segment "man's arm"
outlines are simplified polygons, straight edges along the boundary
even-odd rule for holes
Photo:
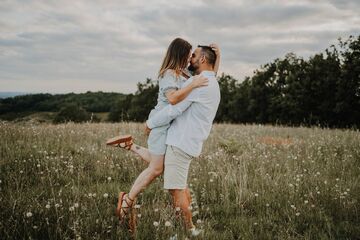
[[[175,105],[170,104],[165,107],[149,119],[146,122],[147,127],[151,129],[165,125],[169,123],[178,116],[182,114],[192,103],[193,101],[189,98],[187,97],[182,101]]]
[[[219,68],[220,62],[220,58],[221,54],[220,53],[220,49],[218,45],[214,43],[209,45],[214,51],[216,55],[216,59],[214,67],[215,76],[217,76],[217,75]]]

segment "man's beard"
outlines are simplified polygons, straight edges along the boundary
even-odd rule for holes
[[[191,62],[189,66],[188,65],[188,70],[193,73],[197,73],[196,72],[198,68],[199,67],[194,66]]]
[[[194,66],[191,64],[188,66],[188,70],[192,72],[196,71],[195,70]]]

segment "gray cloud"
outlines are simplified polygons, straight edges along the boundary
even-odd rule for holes
[[[220,70],[230,74],[241,80],[263,64],[291,52],[306,57],[323,50],[336,42],[338,37],[346,38],[351,34],[360,34],[359,1],[321,0],[315,2],[308,0],[300,1],[280,0],[276,1],[244,0],[180,1],[176,3],[162,0],[152,1],[151,4],[143,0],[135,1],[117,1],[113,0],[101,1],[47,1],[4,1],[0,6],[0,91],[65,92],[83,92],[89,90],[132,92],[136,91],[136,83],[149,77],[154,78],[168,45],[173,38],[180,36],[190,41],[193,45],[217,42],[222,48],[222,61]]]

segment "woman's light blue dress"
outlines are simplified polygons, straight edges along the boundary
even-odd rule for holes
[[[159,91],[158,95],[157,104],[153,110],[150,113],[148,118],[149,118],[169,104],[170,104],[166,96],[166,92],[170,90],[176,90],[180,89],[184,81],[186,81],[186,78],[182,76],[176,77],[175,73],[171,70],[167,70],[162,78],[159,79]],[[164,155],[166,148],[166,141],[167,131],[171,124],[166,125],[152,129],[148,138],[148,148],[151,153],[157,155]]]

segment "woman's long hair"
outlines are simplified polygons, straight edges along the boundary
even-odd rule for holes
[[[186,68],[188,63],[189,53],[191,51],[192,47],[190,43],[180,38],[177,38],[173,40],[169,46],[165,56],[158,74],[158,78],[162,78],[163,77],[165,72],[170,69],[174,71],[175,74],[178,78],[181,73],[182,69]]]

